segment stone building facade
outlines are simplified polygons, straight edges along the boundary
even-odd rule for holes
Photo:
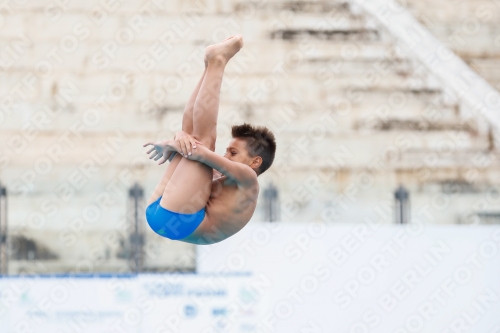
[[[274,166],[260,178],[262,189],[272,182],[279,190],[282,222],[356,223],[394,223],[394,190],[402,184],[410,191],[412,224],[496,223],[500,215],[498,144],[489,122],[461,105],[460,97],[447,90],[432,72],[411,56],[399,52],[393,36],[352,3],[344,1],[246,1],[224,0],[170,1],[143,1],[107,0],[79,2],[5,0],[0,11],[0,119],[1,123],[0,180],[8,189],[11,250],[10,273],[69,271],[73,272],[126,271],[130,269],[131,200],[128,191],[136,183],[144,188],[146,201],[166,167],[149,162],[142,147],[143,142],[171,137],[180,129],[183,108],[202,71],[204,46],[236,33],[244,34],[245,47],[229,64],[223,85],[219,118],[217,152],[222,152],[230,137],[229,125],[246,122],[269,126],[277,136],[278,150]],[[403,4],[435,35],[450,46],[498,90],[500,82],[498,59],[500,47],[499,7],[495,1],[457,0],[459,6],[442,1],[407,1]],[[145,227],[145,270],[192,270],[195,262],[195,247],[162,239]],[[252,221],[263,220],[262,201]],[[480,29],[467,20],[480,21]]]

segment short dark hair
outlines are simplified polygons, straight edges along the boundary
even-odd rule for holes
[[[257,170],[257,174],[259,175],[266,171],[272,164],[274,160],[276,149],[276,143],[274,134],[266,127],[262,126],[255,126],[245,123],[244,124],[232,126],[232,138],[239,138],[245,140],[247,145],[247,151],[251,157],[260,156],[262,159],[262,164]]]

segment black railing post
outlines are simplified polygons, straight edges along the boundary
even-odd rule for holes
[[[395,198],[395,220],[396,224],[405,224],[409,223],[410,219],[410,210],[409,193],[406,188],[405,189],[401,184],[397,189],[394,194]]]
[[[263,190],[264,206],[264,221],[272,222],[279,221],[279,195],[278,190],[274,184],[270,183],[267,188]]]
[[[5,187],[0,183],[0,275],[4,275],[8,274],[8,223],[7,218],[8,220],[7,203],[7,191]]]
[[[144,266],[144,253],[143,249],[144,243],[144,229],[142,221],[143,211],[142,201],[144,194],[144,190],[136,182],[133,187],[129,191],[129,197],[132,207],[132,226],[130,236],[130,253],[129,262],[131,270],[137,273],[142,271]]]

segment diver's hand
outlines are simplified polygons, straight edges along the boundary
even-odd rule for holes
[[[181,131],[177,132],[174,138],[176,144],[179,149],[181,149],[177,151],[184,157],[188,158],[192,155],[193,151],[193,149],[196,149],[196,144],[202,144],[191,135],[185,132]]]
[[[154,159],[155,161],[159,161],[159,165],[165,163],[174,153],[178,151],[178,147],[174,140],[164,140],[166,141],[153,142],[149,142],[143,145],[143,147],[154,146],[148,150],[145,154],[150,154],[149,159]]]

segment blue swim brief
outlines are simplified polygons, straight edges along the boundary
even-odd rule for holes
[[[205,216],[205,207],[196,213],[192,214],[183,214],[170,211],[160,206],[161,197],[149,205],[146,210],[146,218],[151,229],[161,236],[174,240],[182,239],[193,233],[203,220]]]

